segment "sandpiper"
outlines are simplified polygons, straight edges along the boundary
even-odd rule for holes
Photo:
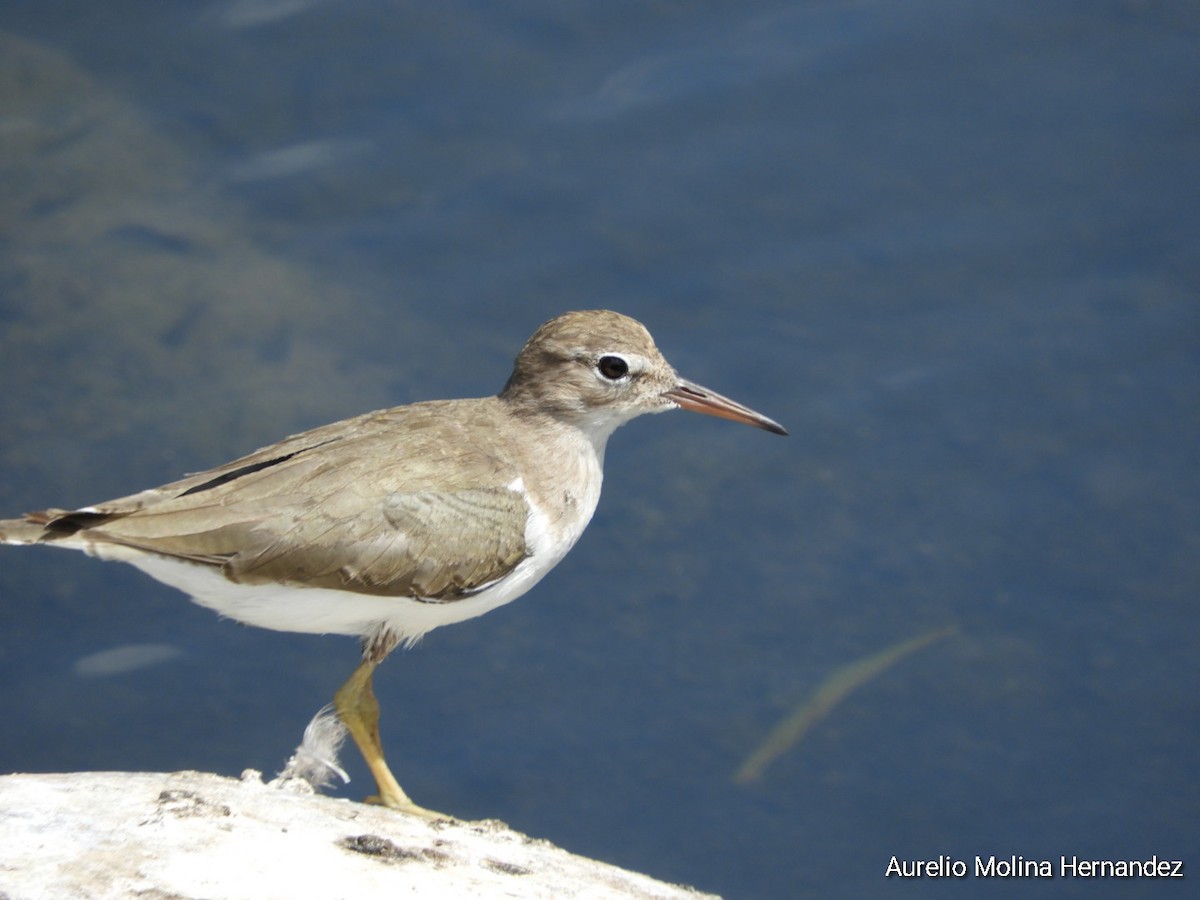
[[[373,801],[416,814],[436,815],[414,804],[391,773],[381,747],[372,678],[376,666],[399,644],[410,645],[431,629],[481,615],[524,594],[564,557],[586,528],[599,499],[606,442],[615,428],[640,415],[684,408],[787,434],[777,422],[677,375],[641,323],[613,311],[568,312],[543,324],[525,344],[501,393],[487,398],[424,402],[369,413],[304,432],[221,466],[141,493],[72,510],[53,508],[0,522],[0,541],[13,544],[42,544],[81,550],[99,558],[127,562],[199,603],[242,623],[282,631],[354,635],[362,638],[362,661],[335,695],[334,707],[363,756],[379,788]]]

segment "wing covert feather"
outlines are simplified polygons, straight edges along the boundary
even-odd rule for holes
[[[322,511],[309,515],[256,552],[235,554],[224,566],[229,577],[240,582],[277,581],[392,596],[407,596],[446,601],[475,592],[507,574],[528,554],[525,542],[526,502],[520,494],[502,488],[488,490],[393,492],[361,515],[336,519]]]
[[[297,435],[226,464],[158,488],[72,512],[56,510],[45,512],[46,530],[51,539],[78,539],[131,547],[221,568],[231,580],[248,583],[277,582],[382,595],[449,600],[476,592],[509,572],[526,556],[525,530],[529,509],[523,494],[506,488],[517,479],[514,461],[499,452],[494,430],[500,417],[495,397],[480,400],[438,401],[376,412]]]

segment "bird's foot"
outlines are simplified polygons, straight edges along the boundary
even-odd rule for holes
[[[366,797],[365,802],[369,804],[384,806],[403,813],[423,818],[432,821],[445,821],[449,822],[458,821],[454,816],[425,808],[414,803],[405,795],[398,797],[378,794]]]

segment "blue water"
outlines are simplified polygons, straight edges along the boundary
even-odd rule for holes
[[[492,817],[585,854],[734,897],[1182,895],[1183,885],[1157,880],[885,880],[890,857],[1179,858],[1200,867],[1200,613],[1200,93],[1200,7],[1190,2],[863,2],[398,4],[309,0],[77,4],[44,0],[0,9],[0,512],[85,504],[152,486],[317,424],[383,405],[495,392],[522,341],[542,320],[569,308],[612,307],[644,320],[678,370],[785,423],[789,439],[679,413],[632,423],[612,439],[602,508],[578,548],[529,596],[484,618],[435,633],[379,671],[385,742],[400,780],[419,802],[466,817]],[[226,623],[130,570],[48,550],[0,551],[0,771],[277,769],[358,657],[353,640],[270,633]],[[776,723],[840,667],[947,624],[959,632],[895,665],[844,699],[753,786],[734,785],[731,775]],[[352,798],[370,789],[363,765],[348,752]]]

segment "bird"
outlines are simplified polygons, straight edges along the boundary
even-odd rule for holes
[[[251,626],[290,632],[351,635],[361,639],[361,661],[333,697],[334,710],[363,756],[378,791],[367,800],[426,818],[442,816],[413,802],[386,763],[379,730],[380,708],[371,684],[376,667],[398,646],[410,646],[433,629],[479,616],[525,594],[572,549],[591,519],[599,500],[607,441],[616,428],[642,414],[684,409],[744,423],[782,436],[788,433],[778,422],[676,374],[640,321],[610,310],[569,311],[542,324],[524,344],[501,391],[484,398],[429,401],[374,411],[306,431],[214,468],[136,494],[74,509],[51,508],[0,521],[0,543],[77,549],[100,559],[125,562],[223,616]]]

